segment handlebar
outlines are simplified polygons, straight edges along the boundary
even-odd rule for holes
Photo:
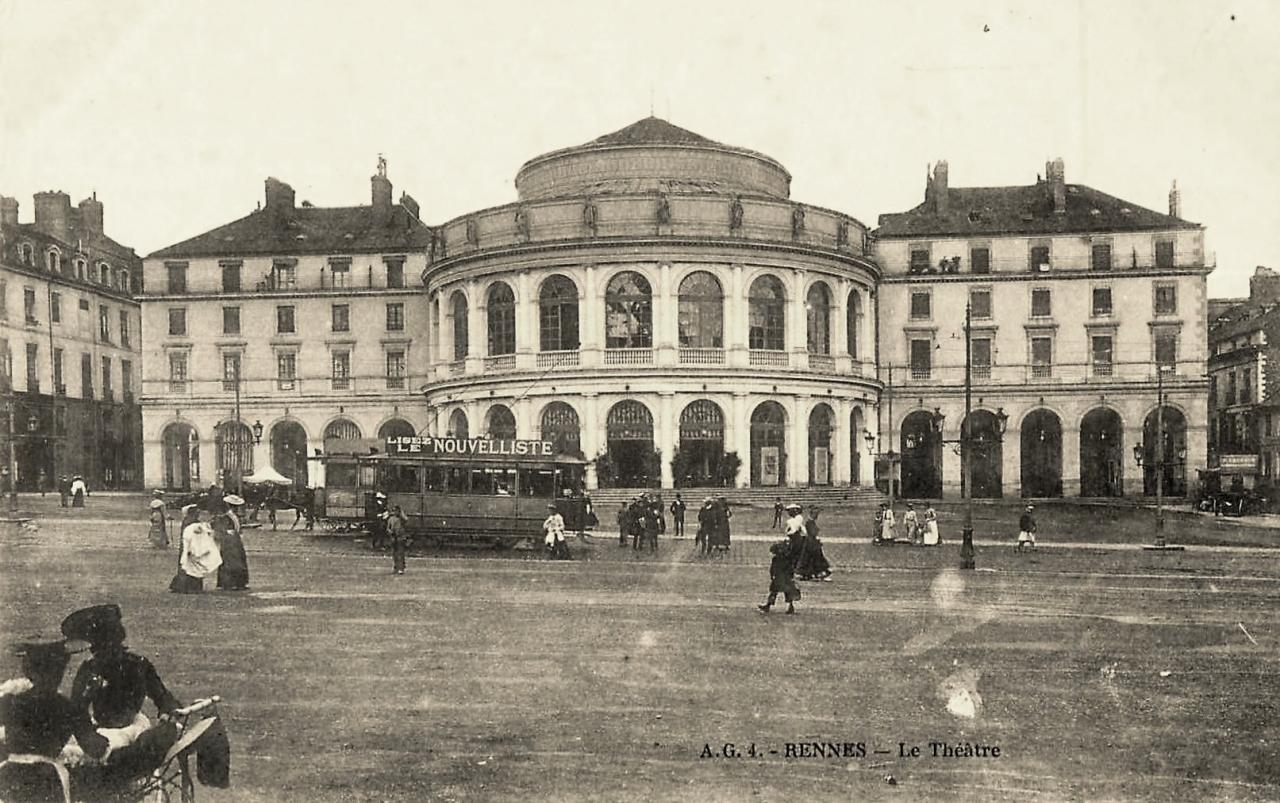
[[[211,697],[197,700],[185,707],[173,710],[172,714],[176,716],[185,716],[202,711],[222,701],[221,696],[215,695]]]

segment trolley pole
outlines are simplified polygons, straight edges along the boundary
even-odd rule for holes
[[[964,487],[965,505],[964,521],[962,530],[961,561],[960,569],[965,570],[974,570],[976,566],[973,538],[973,498],[972,479],[971,406],[972,385],[971,376],[971,306],[966,304],[964,327],[965,341],[965,368],[964,379],[965,409],[961,435],[962,474]]]

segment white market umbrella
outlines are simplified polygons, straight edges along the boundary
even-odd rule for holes
[[[285,486],[290,486],[294,484],[292,480],[282,475],[269,466],[263,466],[254,471],[252,474],[244,476],[242,480],[244,483],[255,484],[269,484]]]

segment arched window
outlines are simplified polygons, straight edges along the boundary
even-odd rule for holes
[[[100,283],[106,287],[113,287],[112,276],[112,271],[109,265],[103,262],[100,266]]]
[[[118,273],[118,281],[119,289],[123,292],[128,293],[131,291],[130,282],[130,276],[129,271],[125,269],[121,269]]]
[[[453,321],[453,361],[465,360],[469,354],[468,337],[469,333],[468,318],[468,304],[465,296],[460,290],[453,294],[451,302]]]
[[[189,425],[178,421],[166,426],[162,434],[164,479],[165,487],[170,489],[189,490],[199,485],[199,438],[195,430]]]
[[[378,430],[378,439],[384,439],[394,437],[413,437],[416,433],[414,426],[403,419],[393,418],[383,423]]]
[[[832,433],[834,426],[834,413],[831,407],[823,402],[813,407],[809,419],[809,448],[810,468],[809,481],[811,485],[830,485],[833,481],[832,473],[833,453]]]
[[[21,246],[21,262],[26,265],[30,266],[34,266],[34,251],[33,246],[29,243],[23,243]]]
[[[575,410],[569,405],[563,402],[551,402],[544,410],[541,417],[541,440],[552,441],[556,454],[581,455],[580,434],[580,420]]]
[[[253,453],[253,436],[249,426],[242,422],[224,421],[215,428],[215,439],[217,463],[217,469],[223,472],[227,478],[237,478],[245,474],[250,474],[254,472]]]
[[[757,350],[785,350],[785,294],[781,281],[774,276],[766,275],[758,278],[752,283],[749,294],[749,348]]]
[[[846,312],[847,318],[847,349],[850,356],[856,360],[859,356],[859,343],[858,334],[862,318],[861,297],[858,291],[854,290],[849,294]]]
[[[826,284],[818,281],[809,290],[806,299],[807,325],[807,349],[810,354],[831,354],[830,326],[830,316],[831,296]]]
[[[46,264],[48,272],[58,272],[60,263],[60,252],[56,249],[50,249],[46,254]]]
[[[338,418],[329,423],[324,432],[324,440],[337,439],[351,440],[362,438],[362,433],[360,427],[354,422],[349,419],[343,418]]]
[[[462,409],[455,409],[449,419],[448,435],[452,437],[465,439],[469,437],[469,426],[467,417],[465,413]]]
[[[782,485],[786,483],[786,448],[787,420],[785,411],[778,403],[765,400],[752,411],[750,426],[751,474],[751,485],[770,487]]]
[[[293,480],[295,487],[306,487],[308,472],[307,454],[308,449],[306,432],[299,423],[287,420],[279,422],[273,426],[270,437],[272,467],[282,475]]]
[[[513,292],[507,284],[498,281],[489,288],[487,299],[488,352],[492,356],[515,354],[515,301]]]
[[[678,318],[680,346],[686,348],[723,348],[723,293],[720,283],[709,272],[699,271],[690,274],[680,283]]]
[[[87,262],[83,259],[77,259],[75,262],[75,278],[82,280],[85,278]]]
[[[516,436],[516,422],[512,411],[504,405],[493,405],[488,412],[486,428],[488,436],[493,439],[502,440],[514,440]]]
[[[540,350],[545,351],[577,350],[580,344],[579,328],[578,291],[572,281],[561,275],[553,275],[542,284],[539,297],[540,337]]]
[[[607,285],[605,301],[606,311],[606,348],[612,349],[631,348],[652,348],[652,295],[650,285],[646,279],[636,272],[626,271],[614,276]]]

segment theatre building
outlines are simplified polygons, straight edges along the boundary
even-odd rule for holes
[[[757,152],[721,144],[652,117],[587,143],[532,158],[516,173],[516,202],[463,215],[439,226],[427,251],[423,312],[429,330],[426,399],[431,432],[456,436],[547,439],[590,460],[588,486],[822,485],[869,482],[871,467],[865,430],[876,428],[874,293],[879,271],[870,256],[866,228],[850,216],[790,199],[790,174],[778,161]]]
[[[140,290],[141,261],[133,251],[104,234],[104,205],[94,195],[73,206],[67,193],[53,191],[35,193],[33,222],[19,223],[19,201],[0,196],[0,400],[12,405],[18,488],[25,491],[53,490],[59,476],[82,474],[91,491],[141,487],[141,413],[136,399],[142,356],[139,308],[132,295]],[[0,405],[0,489],[8,488],[8,409]]]
[[[880,376],[885,381],[884,424],[901,461],[901,488],[905,497],[957,496],[966,475],[957,446],[962,433],[966,366],[972,385],[972,492],[975,497],[1113,496],[1155,494],[1157,476],[1163,476],[1163,493],[1182,496],[1206,461],[1206,277],[1213,267],[1205,256],[1203,227],[1180,218],[1177,188],[1170,193],[1168,215],[1152,211],[1083,185],[1066,183],[1062,160],[1054,160],[1034,185],[1004,187],[949,187],[947,163],[939,162],[928,178],[924,202],[908,212],[882,215],[874,238],[880,270]],[[971,342],[966,363],[965,308],[971,315]],[[1164,434],[1163,460],[1157,460],[1157,432]]]
[[[415,435],[426,423],[420,389],[426,378],[425,321],[416,280],[423,270],[427,228],[419,221],[417,205],[407,194],[393,204],[392,185],[380,159],[369,206],[320,207],[298,202],[289,184],[267,178],[264,205],[247,216],[151,254],[144,261],[146,293],[140,298],[149,351],[143,374],[143,423],[146,478],[150,486],[183,489],[227,481],[267,465],[299,486],[324,484],[317,460],[325,439]]]

